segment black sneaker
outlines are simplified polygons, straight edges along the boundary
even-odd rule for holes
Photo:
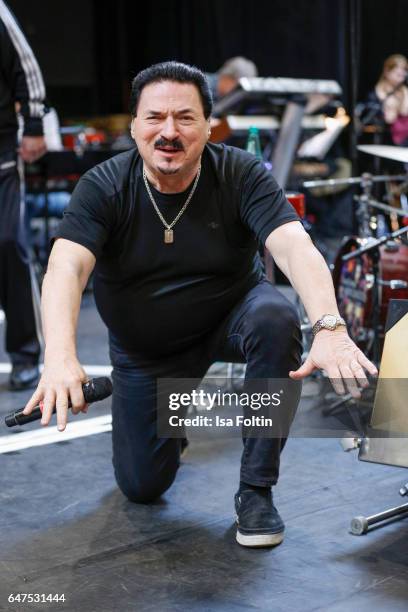
[[[267,488],[264,490],[246,489],[240,492],[235,495],[235,506],[237,517],[237,531],[236,538],[237,542],[243,546],[254,547],[259,547],[274,546],[280,544],[284,537],[284,524],[278,512],[273,503],[271,490]]]
[[[36,387],[39,379],[39,369],[38,365],[34,364],[20,364],[16,365],[13,365],[9,380],[9,386],[10,390],[15,391],[29,389]]]

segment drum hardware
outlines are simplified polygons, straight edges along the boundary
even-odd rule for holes
[[[370,257],[372,265],[372,278],[370,284],[372,298],[372,320],[371,320],[373,332],[372,353],[372,359],[377,366],[380,361],[381,341],[380,334],[381,330],[380,313],[380,286],[388,286],[391,290],[400,289],[404,289],[408,285],[407,281],[400,279],[391,279],[388,281],[381,278],[380,267],[380,246],[386,244],[390,241],[408,232],[408,227],[404,227],[380,238],[368,240],[366,244],[348,254],[341,256],[344,263],[356,258],[360,258],[362,255],[370,253]]]
[[[407,211],[390,206],[377,201],[369,197],[366,202],[371,207],[403,217],[407,217]],[[361,199],[362,196],[354,196],[354,199],[357,200]]]
[[[391,288],[392,290],[405,289],[408,287],[408,282],[404,280],[400,279],[392,279],[394,280],[387,281],[379,280],[379,284],[382,286],[386,286]]]
[[[362,246],[358,249],[348,254],[342,256],[342,261],[348,261],[363,254],[373,250],[378,249],[381,245],[385,244],[389,241],[393,241],[394,239],[399,237],[408,232],[408,227],[404,227],[397,230],[388,234],[377,239],[373,238],[366,244]]]
[[[375,339],[374,331],[372,323],[375,295],[379,304],[380,332],[382,332],[385,321],[387,308],[390,298],[407,298],[408,272],[408,246],[397,242],[393,239],[403,235],[407,232],[407,228],[402,228],[377,240],[373,237],[363,238],[350,238],[344,241],[336,260],[333,272],[333,279],[336,291],[336,295],[341,315],[346,319],[350,335],[363,351],[370,353]],[[380,264],[381,274],[375,274],[373,267]],[[376,263],[376,250],[380,261]]]
[[[406,436],[408,431],[408,420],[406,414],[406,405],[408,374],[408,352],[406,340],[408,328],[408,299],[397,299],[390,302],[384,328],[386,333],[375,398],[367,437],[358,440],[355,433],[343,441],[342,446],[347,451],[359,447],[359,459],[365,461],[408,468],[408,457]],[[388,524],[408,517],[408,504],[407,503],[367,517],[357,516],[351,521],[350,532],[355,535],[362,535],[366,533],[372,528],[379,528]],[[404,497],[408,494],[408,481],[399,490],[399,494]]]
[[[350,185],[356,185],[364,183],[369,184],[369,180],[371,183],[396,181],[407,181],[407,174],[397,175],[373,175],[366,173],[359,177],[354,177],[334,179],[318,179],[303,182],[303,187],[308,188],[331,186]]]
[[[369,198],[369,194],[364,194],[359,196],[355,197],[355,201],[357,201],[358,205],[356,211],[356,216],[358,227],[358,235],[363,238],[367,238],[372,237],[371,222],[371,217],[368,206]]]
[[[394,521],[390,520],[391,519],[399,520],[408,516],[408,503],[406,503],[377,514],[366,517],[362,516],[358,516],[352,519],[350,526],[350,533],[354,535],[362,535],[367,533],[370,527],[377,525],[377,528]]]
[[[376,528],[382,527],[392,522],[408,517],[408,503],[406,503],[368,517],[360,516],[355,517],[351,520],[350,529],[350,533],[353,535],[363,535],[367,533],[371,527],[376,526]],[[351,434],[350,437],[345,437],[340,441],[344,452],[348,452],[359,449],[365,444],[367,443],[367,439],[362,439]],[[408,483],[405,483],[399,490],[399,493],[402,497],[408,495]]]
[[[350,533],[354,535],[362,535],[367,533],[370,527],[377,525],[377,528],[381,527],[390,522],[389,519],[394,519],[399,520],[408,516],[408,504],[404,504],[379,513],[367,517],[359,516],[353,518],[350,525]],[[340,443],[344,452],[349,452],[359,449],[363,443],[363,439],[358,437],[351,433],[350,436],[344,436]],[[399,494],[405,497],[408,493],[408,483],[406,483],[399,489]]]
[[[358,437],[351,433],[350,436],[346,436],[341,439],[340,443],[344,452],[349,452],[355,450],[356,450],[361,446],[362,438]]]
[[[395,241],[387,241],[385,244],[384,249],[388,252],[393,253],[397,253],[399,250],[399,244]]]
[[[404,504],[367,517],[363,516],[357,516],[352,519],[350,525],[350,533],[353,535],[363,535],[367,533],[370,527],[377,525],[377,528],[382,527],[390,522],[390,519],[394,519],[399,520],[408,517],[408,504]],[[347,453],[359,449],[364,442],[363,439],[358,437],[351,433],[350,436],[345,436],[340,442],[344,452]],[[408,481],[399,489],[399,494],[403,497],[408,494]]]
[[[406,496],[408,493],[408,483],[406,483],[400,488],[399,493],[402,496]]]
[[[408,232],[408,227],[404,227],[378,239],[371,236],[352,240],[354,242],[353,246],[360,244],[359,248],[341,256],[341,269],[338,262],[333,275],[339,304],[340,313],[347,321],[350,334],[356,343],[362,347],[376,365],[380,362],[383,326],[381,318],[383,304],[388,296],[383,294],[382,287],[389,291],[398,290],[406,290],[408,286],[408,279],[392,278],[382,278],[380,265],[384,252],[380,250],[380,246],[387,245],[389,250],[392,242],[399,249],[403,245],[398,245],[394,239]],[[332,416],[345,406],[355,406],[356,402],[350,393],[341,397],[329,405],[322,407],[322,414],[327,417]],[[355,261],[356,276],[349,279],[342,277],[342,271],[347,268],[346,264],[351,260]],[[354,304],[362,302],[360,316],[361,322],[355,313]],[[365,315],[363,307],[367,307],[366,302],[368,295],[370,296],[370,305],[369,316]],[[369,262],[371,268],[370,272],[364,269],[364,265]],[[342,279],[343,285],[344,295],[340,293]],[[358,287],[362,281],[363,289]],[[348,311],[350,304],[352,308]]]

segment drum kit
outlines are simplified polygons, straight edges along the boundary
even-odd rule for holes
[[[333,280],[340,314],[346,321],[349,333],[358,346],[378,365],[384,338],[384,329],[390,299],[408,299],[408,293],[408,211],[376,200],[372,195],[373,187],[378,184],[400,184],[400,192],[408,191],[407,174],[393,175],[373,175],[366,173],[359,177],[307,181],[303,183],[304,188],[345,186],[359,185],[362,192],[354,196],[357,231],[356,235],[345,237],[332,267]],[[362,145],[357,148],[368,154],[408,163],[408,148],[374,145]],[[389,215],[391,231],[379,235],[379,231],[384,214]]]
[[[364,174],[360,177],[322,181],[306,181],[303,186],[307,188],[341,184],[361,186],[361,193],[354,197],[357,234],[344,239],[332,269],[335,290],[340,313],[346,321],[349,333],[356,343],[377,366],[381,365],[374,396],[369,426],[365,428],[362,437],[345,437],[342,441],[343,451],[359,449],[359,460],[408,468],[408,447],[406,443],[408,424],[406,413],[407,349],[406,334],[408,327],[408,207],[405,195],[408,190],[407,173],[395,176]],[[408,503],[368,516],[357,516],[352,519],[349,532],[354,535],[362,535],[389,522],[408,517]],[[376,145],[362,145],[357,148],[364,153],[408,164],[408,148]],[[387,185],[400,183],[396,191],[401,198],[397,207],[377,201],[372,195],[373,186],[382,183]],[[348,395],[322,411],[325,416],[333,414],[338,407],[347,403],[352,396]],[[388,215],[390,231],[378,231],[381,225],[379,221],[384,212]],[[401,495],[408,495],[408,482],[400,490]]]

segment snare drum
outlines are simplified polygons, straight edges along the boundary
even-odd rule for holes
[[[336,258],[333,273],[333,278],[340,315],[345,319],[350,335],[362,350],[366,351],[370,349],[374,334],[372,324],[373,310],[372,306],[373,268],[372,256],[370,252],[344,262],[341,259],[343,255],[350,253],[364,245],[365,241],[359,238],[348,238],[343,244]],[[380,247],[379,279],[386,283],[392,280],[401,280],[406,282],[408,287],[408,246],[393,241],[392,245]],[[393,289],[389,286],[379,284],[379,312],[380,338],[383,339],[388,306],[390,299],[408,299],[408,288],[398,289]]]

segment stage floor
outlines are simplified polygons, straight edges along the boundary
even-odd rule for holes
[[[111,612],[230,611],[257,610],[268,611],[381,612],[406,611],[408,592],[408,519],[394,523],[359,538],[348,533],[352,516],[372,514],[404,502],[397,492],[408,477],[403,469],[359,462],[356,453],[343,453],[337,438],[290,439],[283,453],[280,483],[275,491],[275,500],[287,526],[284,543],[275,549],[244,549],[235,542],[233,496],[237,486],[241,448],[240,439],[193,439],[174,485],[157,504],[139,506],[128,501],[116,487],[111,460],[111,437],[109,431],[36,447],[29,447],[1,455],[0,498],[0,610],[50,610]],[[98,366],[109,365],[105,330],[88,295],[80,312],[79,355],[83,363]],[[2,425],[4,414],[23,406],[30,393],[9,393],[5,385],[7,377],[4,364],[0,380],[0,436],[20,436]],[[65,594],[65,603],[7,603],[10,593]],[[109,415],[109,399],[90,408],[88,414],[75,417],[77,423],[102,415]],[[314,398],[304,398],[299,413],[306,418]],[[38,424],[31,424],[24,431],[38,430]],[[2,350],[0,362],[7,362]]]

